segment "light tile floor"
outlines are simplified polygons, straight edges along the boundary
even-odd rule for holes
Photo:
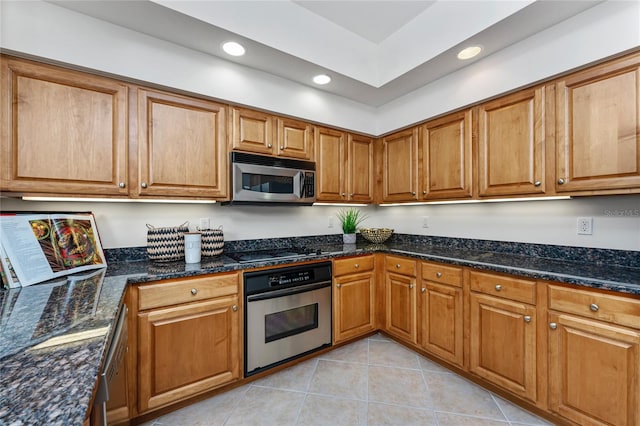
[[[551,424],[470,382],[381,335],[377,335],[358,341],[235,389],[163,416],[145,424],[145,426],[176,425],[278,425],[329,425],[333,426],[378,425],[432,425],[439,426],[548,425]]]

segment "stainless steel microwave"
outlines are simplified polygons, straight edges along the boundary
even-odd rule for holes
[[[315,191],[315,162],[278,158],[252,154],[231,152],[232,176],[232,204],[253,204],[274,203],[304,205],[310,205],[316,200]]]

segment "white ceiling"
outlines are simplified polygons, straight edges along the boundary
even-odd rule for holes
[[[439,78],[596,5],[601,0],[491,1],[486,0],[466,1],[441,0],[433,1],[287,1],[201,1],[180,0],[96,1],[59,0],[52,3],[183,46],[326,91],[372,106],[379,106],[398,98]],[[221,50],[221,43],[229,40],[238,41],[247,47],[247,55],[236,58],[230,57]],[[456,57],[457,51],[470,44],[481,44],[484,49],[480,56],[469,61],[459,61]],[[319,73],[327,73],[333,78],[330,84],[320,87],[314,85],[310,78]]]

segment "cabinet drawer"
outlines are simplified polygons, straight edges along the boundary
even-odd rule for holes
[[[536,285],[534,281],[488,273],[484,273],[475,271],[470,271],[470,286],[471,290],[512,300],[531,304],[535,304],[535,293]]]
[[[414,277],[417,275],[417,263],[415,260],[394,256],[386,256],[385,261],[385,268],[387,271]]]
[[[444,265],[437,263],[432,263],[422,262],[422,278],[434,282],[447,284],[462,287],[462,281],[461,276],[462,272],[462,268],[453,266]]]
[[[238,293],[238,274],[236,273],[175,280],[160,281],[149,284],[140,285],[138,289],[139,301],[139,310],[143,310],[195,301],[222,296],[233,295]]]
[[[549,301],[549,309],[578,315],[640,329],[640,299],[636,299],[573,288],[550,285],[548,293]]]
[[[333,267],[333,276],[339,276],[351,273],[369,271],[374,269],[374,255],[370,255],[366,256],[344,259],[334,260]]]

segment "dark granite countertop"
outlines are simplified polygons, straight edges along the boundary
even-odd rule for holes
[[[190,265],[181,261],[162,264],[143,260],[125,261],[136,257],[125,250],[119,261],[110,261],[108,268],[94,276],[57,280],[20,289],[0,290],[0,424],[15,425],[43,424],[52,425],[81,425],[87,415],[117,313],[122,301],[127,284],[262,267],[279,266],[305,260],[322,260],[378,252],[382,252],[541,279],[568,283],[586,287],[605,289],[640,297],[640,269],[635,252],[622,252],[632,266],[590,258],[582,253],[556,256],[552,258],[524,253],[520,250],[494,251],[489,246],[433,245],[431,241],[397,239],[386,245],[372,245],[360,242],[357,246],[344,246],[331,239],[316,238],[305,243],[322,253],[301,258],[241,264],[224,255],[214,258],[204,258],[200,264]],[[52,337],[76,337],[73,342],[50,345]],[[615,251],[607,251],[606,255],[616,256]],[[238,243],[235,248],[249,249]]]

